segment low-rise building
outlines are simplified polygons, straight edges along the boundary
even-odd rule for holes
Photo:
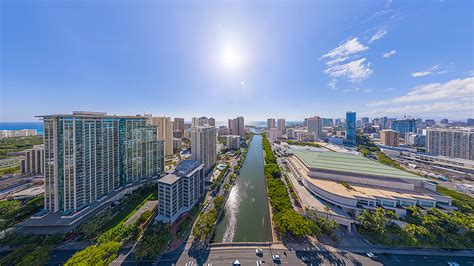
[[[329,152],[317,152],[294,150],[288,161],[291,168],[299,180],[311,192],[329,202],[356,216],[364,209],[373,209],[380,206],[393,211],[400,216],[405,216],[407,206],[420,206],[424,208],[439,207],[437,208],[451,209],[451,198],[437,193],[435,185],[431,183],[425,178],[394,168],[384,165],[364,157],[345,153]]]
[[[172,223],[183,214],[190,211],[204,194],[204,164],[200,164],[195,160],[182,160],[177,166],[175,171],[165,176],[158,181],[158,198],[159,202],[158,207],[158,213],[155,219],[162,222],[168,223]]]
[[[2,138],[19,137],[36,136],[37,134],[37,130],[35,129],[23,129],[21,130],[0,130],[0,139]]]
[[[380,131],[380,141],[382,145],[391,146],[399,146],[399,141],[400,135],[398,131],[387,129],[385,129]]]
[[[307,142],[311,142],[315,141],[315,134],[311,132],[302,131],[298,131],[297,133],[296,131],[296,140],[298,141]]]

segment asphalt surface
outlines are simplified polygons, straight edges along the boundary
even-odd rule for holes
[[[432,266],[439,265],[447,265],[448,262],[456,262],[460,265],[474,265],[474,256],[458,256],[454,257],[446,256],[407,255],[389,254],[375,254],[375,258],[369,258],[367,254],[363,253],[359,253],[322,251],[292,251],[281,249],[271,249],[267,247],[263,248],[263,255],[257,257],[254,247],[237,247],[233,249],[218,249],[214,248],[210,251],[198,254],[196,253],[191,256],[187,252],[171,254],[166,254],[157,265],[186,265],[186,263],[193,262],[193,265],[231,265],[235,260],[239,260],[242,265],[257,265],[257,261],[265,260],[265,265],[404,265],[428,265]],[[275,261],[271,259],[274,254],[280,255],[280,261]]]

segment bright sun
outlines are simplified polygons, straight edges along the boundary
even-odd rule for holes
[[[226,46],[222,51],[221,59],[224,66],[228,68],[237,68],[241,66],[243,60],[242,59],[241,55],[235,47],[230,46]]]

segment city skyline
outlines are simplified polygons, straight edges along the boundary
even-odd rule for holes
[[[219,122],[239,114],[250,121],[259,121],[285,113],[285,119],[292,121],[315,115],[323,117],[344,117],[345,112],[351,110],[362,116],[444,118],[464,120],[474,113],[473,103],[474,83],[472,57],[472,17],[469,11],[474,3],[467,1],[452,2],[434,1],[413,3],[408,1],[360,2],[347,5],[342,1],[301,3],[294,5],[279,3],[188,4],[185,8],[177,4],[144,2],[138,4],[101,2],[93,4],[65,2],[2,1],[3,16],[2,103],[0,121],[34,121],[35,115],[76,110],[95,110],[119,114],[151,113],[162,116],[191,117],[196,114],[213,115]],[[208,104],[199,104],[204,98]]]

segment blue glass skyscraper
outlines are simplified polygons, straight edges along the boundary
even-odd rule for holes
[[[405,119],[401,120],[396,120],[392,121],[391,125],[391,129],[399,132],[401,137],[405,137],[406,135],[406,133],[412,133],[410,132],[416,133],[417,126],[416,121],[415,119]]]
[[[350,111],[346,112],[346,142],[349,144],[356,144],[356,112],[348,112]]]

